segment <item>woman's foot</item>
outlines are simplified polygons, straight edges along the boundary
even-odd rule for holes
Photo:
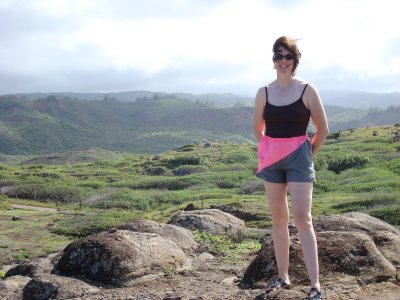
[[[267,287],[266,293],[271,293],[269,292],[275,291],[281,289],[290,289],[290,284],[286,283],[283,279],[279,278],[278,277],[268,289]]]
[[[308,294],[307,299],[310,300],[321,300],[322,298],[320,290],[316,288],[311,288]]]

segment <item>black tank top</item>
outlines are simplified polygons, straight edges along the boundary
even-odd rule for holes
[[[307,83],[300,97],[298,100],[288,105],[278,106],[270,104],[268,100],[268,96],[267,87],[265,87],[266,97],[266,102],[263,114],[263,117],[265,121],[265,135],[274,138],[287,138],[301,136],[306,134],[308,125],[310,120],[310,110],[305,106],[302,98],[308,85]]]

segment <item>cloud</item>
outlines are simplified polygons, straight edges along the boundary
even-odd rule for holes
[[[334,0],[329,2],[318,0],[297,1],[225,0],[182,0],[114,1],[98,0],[72,1],[65,0],[53,1],[47,0],[25,1],[22,7],[19,2],[2,0],[0,4],[0,38],[5,46],[0,48],[0,94],[5,92],[65,90],[72,91],[95,91],[141,89],[196,92],[205,91],[237,92],[253,95],[253,89],[274,79],[275,75],[271,64],[272,44],[280,35],[288,35],[299,39],[299,45],[303,54],[298,74],[307,80],[319,82],[324,86],[329,85],[329,80],[334,80],[333,86],[342,86],[335,83],[342,80],[342,85],[352,85],[357,89],[373,86],[381,90],[392,90],[398,86],[395,80],[400,72],[400,30],[395,23],[397,12],[391,8],[395,0],[352,0],[348,1]]]

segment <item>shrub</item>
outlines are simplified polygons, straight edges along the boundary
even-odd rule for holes
[[[81,215],[81,214],[74,216],[70,217],[55,224],[55,226],[50,230],[54,233],[69,236],[78,237],[78,238],[87,236],[91,234],[110,229],[119,225],[125,224],[131,221],[139,219],[140,217],[129,212],[123,211],[112,210],[108,210],[103,212],[93,214]]]
[[[333,191],[338,190],[339,187],[338,186],[335,182],[328,180],[317,180],[314,186],[314,193],[317,194],[329,192]]]
[[[327,169],[328,167],[328,163],[326,157],[325,157],[321,155],[317,155],[314,160],[314,167],[316,171],[323,170]]]
[[[226,164],[241,163],[248,161],[250,158],[249,154],[246,152],[241,152],[237,151],[228,154],[225,156],[221,158],[221,161]]]
[[[147,174],[152,175],[158,176],[165,175],[169,173],[167,169],[165,167],[161,166],[153,166],[147,170]]]
[[[397,204],[396,206],[391,206],[380,208],[374,209],[370,211],[369,212],[370,215],[386,222],[393,225],[400,225],[400,208]]]
[[[173,169],[179,166],[184,165],[199,165],[203,163],[202,159],[200,156],[192,155],[181,155],[183,156],[179,156],[164,160],[163,161],[169,168]]]
[[[144,189],[175,190],[181,190],[189,187],[203,182],[193,177],[187,177],[155,177],[142,179],[142,180],[127,184],[130,188],[137,189]]]
[[[84,190],[83,189],[67,185],[58,184],[56,185],[43,184],[27,183],[16,187],[8,192],[9,196],[14,196],[22,198],[31,199],[37,201],[49,202],[52,201],[64,203],[69,203],[78,202],[84,194]]]
[[[359,154],[349,154],[347,155],[341,156],[337,156],[329,159],[328,164],[328,170],[338,173],[349,168],[360,167],[364,165],[370,161],[370,156]]]
[[[227,180],[220,180],[216,182],[217,187],[221,188],[222,189],[230,189],[235,187],[235,183]]]
[[[5,209],[9,209],[10,207],[10,203],[9,205],[8,199],[5,195],[1,194],[0,195],[0,210]]]
[[[192,174],[201,173],[207,172],[207,168],[203,166],[184,165],[177,168],[173,171],[174,175],[179,176],[183,176]]]
[[[264,192],[264,185],[263,181],[259,180],[251,180],[253,181],[248,181],[242,184],[240,188],[241,193],[246,194],[254,194],[260,192]]]

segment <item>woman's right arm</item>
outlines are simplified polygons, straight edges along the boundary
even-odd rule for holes
[[[257,140],[258,141],[260,141],[264,134],[265,128],[265,122],[263,116],[264,108],[266,100],[266,97],[264,88],[260,88],[257,93],[255,100],[254,110],[253,127],[254,133]]]

